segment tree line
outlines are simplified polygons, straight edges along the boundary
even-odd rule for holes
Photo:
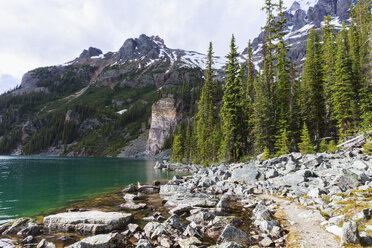
[[[264,158],[283,155],[292,151],[307,153],[337,150],[336,144],[363,129],[371,130],[372,120],[371,51],[371,0],[361,0],[351,7],[349,29],[343,21],[342,28],[337,34],[331,16],[326,16],[320,30],[310,29],[307,41],[306,58],[300,78],[294,64],[290,62],[288,55],[289,46],[284,41],[286,22],[282,1],[265,0],[265,11],[267,16],[263,46],[263,67],[257,72],[252,60],[253,56],[250,41],[248,44],[246,64],[239,64],[237,48],[232,35],[225,73],[226,80],[223,87],[222,100],[217,95],[218,84],[213,78],[213,55],[212,42],[209,46],[204,82],[196,114],[177,127],[173,139],[171,161],[190,162],[208,164],[219,161],[240,161],[262,153]],[[278,13],[276,18],[273,13]]]

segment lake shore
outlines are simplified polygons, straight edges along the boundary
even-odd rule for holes
[[[205,168],[198,166],[165,163],[157,163],[155,167],[162,170],[186,170],[192,174],[184,176],[177,176],[165,183],[157,181],[144,185],[130,185],[122,191],[87,201],[76,202],[59,214],[53,214],[37,222],[27,221],[13,230],[14,235],[4,235],[4,225],[0,230],[2,237],[11,238],[21,234],[26,237],[16,237],[17,242],[22,241],[28,247],[39,245],[38,247],[66,247],[139,247],[281,247],[301,245],[312,247],[339,247],[342,242],[354,248],[371,245],[372,181],[372,156],[363,155],[359,149],[345,152],[304,155],[293,153],[265,161],[257,161],[235,164],[220,164]],[[32,235],[32,242],[28,231],[37,231],[43,234]]]

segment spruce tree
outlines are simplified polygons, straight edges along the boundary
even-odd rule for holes
[[[186,163],[190,163],[190,150],[192,145],[192,134],[190,122],[188,119],[187,124],[185,137],[184,146],[184,155],[183,157],[186,162]]]
[[[301,142],[299,145],[299,149],[302,154],[310,154],[315,153],[315,151],[312,143],[310,137],[308,129],[306,123],[304,123],[303,126],[301,137]]]
[[[303,78],[302,79],[303,108],[302,112],[304,121],[310,126],[310,130],[312,130],[312,136],[316,139],[320,138],[323,134],[324,124],[325,106],[324,102],[323,81],[321,70],[321,57],[320,40],[318,32],[314,33],[313,29],[311,29],[308,37],[306,55],[306,60],[304,66]]]
[[[332,102],[334,85],[336,72],[335,71],[336,51],[335,34],[334,36],[335,31],[334,27],[331,23],[333,17],[329,15],[324,18],[324,25],[322,26],[322,30],[323,34],[322,39],[323,43],[322,48],[322,66],[324,86],[324,90],[326,110],[325,119],[327,123],[326,126],[327,127],[326,134],[335,137],[337,132],[336,129],[336,123],[333,117],[333,113],[334,109]]]
[[[288,49],[284,41],[284,31],[286,20],[284,17],[284,13],[282,5],[282,0],[280,0],[278,7],[279,14],[278,15],[278,19],[276,24],[277,28],[277,32],[276,36],[279,42],[276,48],[276,58],[277,62],[276,67],[276,111],[278,114],[277,121],[277,125],[278,129],[276,137],[276,148],[279,153],[282,149],[282,144],[287,142],[283,141],[283,135],[285,132],[287,141],[288,141],[288,137],[287,132],[289,130],[290,118],[291,118],[290,107],[291,96],[289,68],[288,56],[287,53]]]
[[[197,144],[200,158],[203,164],[207,165],[212,161],[215,156],[213,149],[214,145],[213,133],[217,120],[217,116],[215,108],[216,104],[216,85],[213,80],[213,58],[212,60],[213,52],[212,43],[210,43],[209,46],[207,63],[205,73],[205,78],[200,100],[198,106],[198,113],[196,114],[196,118]]]
[[[180,128],[176,133],[174,137],[173,143],[171,151],[171,161],[174,162],[182,162],[184,154],[183,143],[183,139],[181,131],[180,132]]]
[[[273,16],[274,9],[276,5],[270,0],[265,0],[265,5],[264,9],[266,13],[267,17],[265,28],[265,37],[263,43],[263,71],[258,79],[254,83],[254,90],[255,94],[253,108],[253,134],[255,139],[254,148],[256,154],[261,153],[266,146],[270,151],[274,150],[275,136],[276,132],[275,128],[276,124],[275,101],[274,65],[274,58],[275,46],[273,43],[276,31],[275,22]]]
[[[350,58],[348,52],[349,47],[348,40],[348,35],[345,23],[343,22],[342,26],[342,30],[338,33],[336,42],[337,46],[336,61],[336,80],[334,86],[333,104],[334,108],[334,116],[338,123],[339,133],[341,138],[345,138],[346,136],[350,134],[353,129],[352,125],[353,121],[353,107],[355,106],[355,102],[352,81],[352,71]]]
[[[241,105],[243,97],[242,97],[244,92],[241,83],[241,81],[238,75],[239,73],[238,54],[234,36],[232,36],[230,47],[230,51],[227,56],[228,62],[227,66],[225,70],[226,80],[222,102],[222,107],[220,112],[222,123],[222,130],[223,138],[221,146],[221,154],[224,159],[237,161],[241,155],[242,149],[241,139],[242,141],[241,132],[241,119],[242,109]]]

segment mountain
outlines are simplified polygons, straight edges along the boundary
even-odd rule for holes
[[[136,38],[127,39],[118,51],[103,53],[100,49],[91,47],[82,51],[74,60],[62,65],[37,68],[25,74],[19,87],[11,92],[0,96],[0,154],[37,154],[79,156],[152,156],[171,146],[171,135],[178,123],[186,117],[192,117],[196,111],[204,76],[203,72],[207,59],[206,55],[199,52],[168,48],[163,39],[157,36],[148,36],[143,34]],[[352,0],[297,0],[286,10],[287,26],[286,42],[290,45],[289,57],[292,61],[300,65],[305,56],[307,34],[311,27],[319,28],[325,15],[333,15],[333,23],[339,28],[340,22],[349,18],[349,7]],[[215,77],[219,83],[218,95],[222,96],[222,86],[224,79],[223,67],[227,64],[225,58],[214,57]],[[255,64],[260,65],[262,50],[262,41],[265,34],[261,33],[253,42]],[[240,62],[245,63],[243,50]]]
[[[353,0],[297,0],[292,3],[285,13],[285,17],[287,20],[285,41],[290,47],[288,54],[291,61],[298,65],[302,64],[305,57],[307,38],[310,28],[319,29],[321,26],[325,16],[331,15],[333,19],[332,23],[337,31],[341,29],[342,20],[348,22],[351,2],[357,2]],[[252,42],[252,47],[255,64],[259,66],[262,56],[262,52],[263,40],[265,36],[265,32],[261,32]],[[242,55],[246,54],[246,50],[244,50]]]
[[[200,90],[195,92],[189,90],[200,88],[203,78],[203,70],[206,63],[206,55],[197,52],[168,48],[159,36],[147,36],[143,34],[136,38],[127,39],[118,51],[103,53],[100,49],[91,47],[85,50],[75,59],[62,65],[38,68],[28,72],[23,76],[20,87],[10,93],[0,96],[0,154],[37,154],[45,152],[49,154],[76,156],[117,156],[130,141],[139,137],[149,129],[151,125],[149,121],[152,111],[164,113],[163,104],[169,108],[164,111],[171,111],[173,107],[177,108],[177,113],[189,110],[199,97]],[[152,144],[146,144],[142,146],[143,152],[146,147],[157,147],[148,151],[150,155],[159,151],[171,131],[167,126],[167,122],[161,121],[156,128],[160,130],[167,130],[161,139],[154,139]],[[215,57],[216,77],[222,80],[223,76],[222,68],[225,64],[224,58]],[[155,102],[163,98],[170,99],[169,94],[181,100],[174,102],[155,105]],[[152,109],[152,105],[159,106],[160,110]],[[150,131],[150,138],[158,135]],[[185,96],[185,89],[188,95],[193,97]]]

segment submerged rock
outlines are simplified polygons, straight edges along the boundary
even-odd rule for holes
[[[47,216],[44,219],[44,228],[51,230],[56,230],[66,232],[78,232],[84,234],[90,233],[95,234],[103,233],[107,232],[124,227],[132,218],[132,214],[126,213],[112,212],[90,211],[85,212],[70,212]]]

